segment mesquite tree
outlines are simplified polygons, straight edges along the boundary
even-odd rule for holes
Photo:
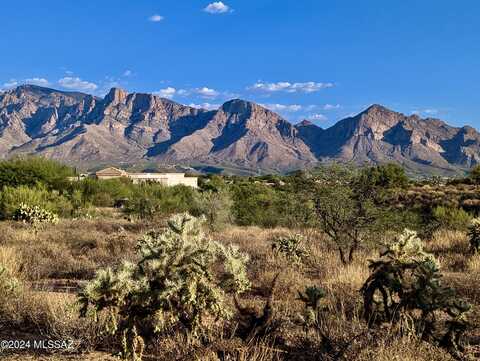
[[[353,261],[355,252],[359,249],[362,243],[374,230],[376,217],[376,209],[371,200],[356,193],[351,184],[335,181],[337,182],[325,182],[317,186],[315,198],[315,208],[318,222],[322,231],[326,233],[336,245],[339,253],[340,258],[343,264],[347,264]]]

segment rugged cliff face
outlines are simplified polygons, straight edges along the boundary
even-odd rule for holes
[[[449,126],[441,120],[429,118],[423,119],[415,115],[409,116],[394,112],[379,105],[374,105],[363,112],[354,117],[343,119],[333,126],[325,130],[309,129],[307,134],[317,133],[316,139],[310,139],[308,143],[320,161],[333,160],[358,163],[371,162],[375,163],[388,162],[397,162],[415,170],[428,172],[436,170],[453,171],[463,168],[468,168],[479,163],[480,157],[480,134],[471,127],[458,128]],[[296,128],[305,128],[301,124]],[[302,134],[307,132],[303,129]]]
[[[471,127],[456,128],[436,119],[421,119],[417,116],[406,116],[375,105],[354,117],[344,119],[326,130],[306,121],[294,126],[277,114],[254,103],[236,99],[226,103],[215,112],[189,107],[150,94],[130,93],[114,88],[103,99],[82,93],[64,92],[30,85],[26,85],[0,94],[0,153],[3,158],[22,153],[41,155],[76,164],[102,162],[136,162],[142,160],[151,160],[163,163],[191,164],[196,163],[240,167],[255,170],[286,171],[315,165],[319,161],[339,160],[361,163],[395,161],[418,170],[432,171],[436,169],[448,172],[477,165],[480,158],[480,134]]]

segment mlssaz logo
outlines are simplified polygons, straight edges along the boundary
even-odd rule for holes
[[[33,343],[33,348],[36,349],[50,350],[55,349],[72,349],[73,347],[73,341],[69,340],[34,340]]]

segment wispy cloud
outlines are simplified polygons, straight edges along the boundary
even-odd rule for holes
[[[24,84],[36,85],[41,86],[48,86],[51,84],[50,83],[47,79],[39,77],[31,77],[33,78],[22,79],[24,80],[11,79],[3,84],[3,88],[7,89],[11,89],[21,85]]]
[[[161,97],[170,99],[174,97],[176,95],[177,91],[175,88],[171,87],[166,87],[168,88],[161,89],[153,93],[155,95],[157,95]]]
[[[198,108],[199,109],[214,110],[218,109],[222,106],[219,104],[214,104],[206,102],[206,103],[197,104],[193,103],[189,104],[190,107]]]
[[[323,110],[332,110],[339,109],[341,108],[340,104],[326,104],[323,106]]]
[[[153,15],[148,18],[149,21],[154,22],[160,22],[164,20],[164,17],[160,15],[156,14]]]
[[[280,92],[295,93],[299,92],[304,93],[311,93],[320,91],[322,89],[330,88],[334,86],[334,83],[312,82],[314,81],[306,82],[283,82],[269,83],[260,81],[247,88],[248,90],[259,91],[269,93]]]
[[[262,106],[275,112],[297,112],[303,110],[304,108],[303,106],[295,104],[290,105],[284,104],[259,104]]]
[[[229,6],[220,1],[218,2],[214,2],[207,5],[203,10],[208,13],[213,14],[222,14],[234,11]]]
[[[30,78],[25,80],[25,81],[27,84],[31,84],[41,86],[49,86],[50,84],[50,83],[47,79],[43,78],[35,77],[34,78]]]
[[[438,115],[440,111],[438,109],[432,108],[429,108],[425,109],[419,109],[412,111],[412,114],[430,116],[434,116]]]
[[[122,75],[125,77],[131,77],[133,75],[133,71],[128,69],[124,71]]]
[[[311,120],[323,121],[327,121],[328,119],[329,118],[324,115],[319,113],[315,113],[308,116],[307,118]]]
[[[176,91],[176,95],[183,97],[194,96],[200,97],[206,99],[213,99],[219,97],[222,93],[212,88],[206,87],[208,86],[204,86],[202,87],[187,89],[180,89]]]
[[[58,84],[62,87],[69,90],[86,91],[95,91],[98,87],[98,85],[92,82],[82,80],[81,78],[77,77],[64,77],[58,81]]]
[[[218,97],[220,94],[221,93],[216,90],[211,88],[205,87],[203,87],[199,88],[193,89],[193,93],[203,98],[205,98],[209,99]]]
[[[10,79],[10,80],[4,83],[3,86],[4,88],[9,89],[17,87],[17,86],[21,84],[15,79]]]

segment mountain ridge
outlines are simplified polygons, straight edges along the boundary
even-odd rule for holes
[[[119,88],[112,88],[104,98],[78,92],[68,92],[32,85],[23,85],[0,94],[0,154],[4,158],[21,154],[40,155],[75,164],[155,162],[162,164],[200,164],[216,166],[223,165],[245,169],[282,172],[315,166],[319,163],[331,161],[365,163],[397,162],[416,172],[453,174],[478,164],[480,160],[480,134],[472,126],[452,127],[442,120],[398,113],[376,103],[357,115],[345,118],[325,130],[307,120],[295,125],[276,113],[258,104],[240,99],[229,100],[216,110],[199,109],[148,93],[129,93]]]

